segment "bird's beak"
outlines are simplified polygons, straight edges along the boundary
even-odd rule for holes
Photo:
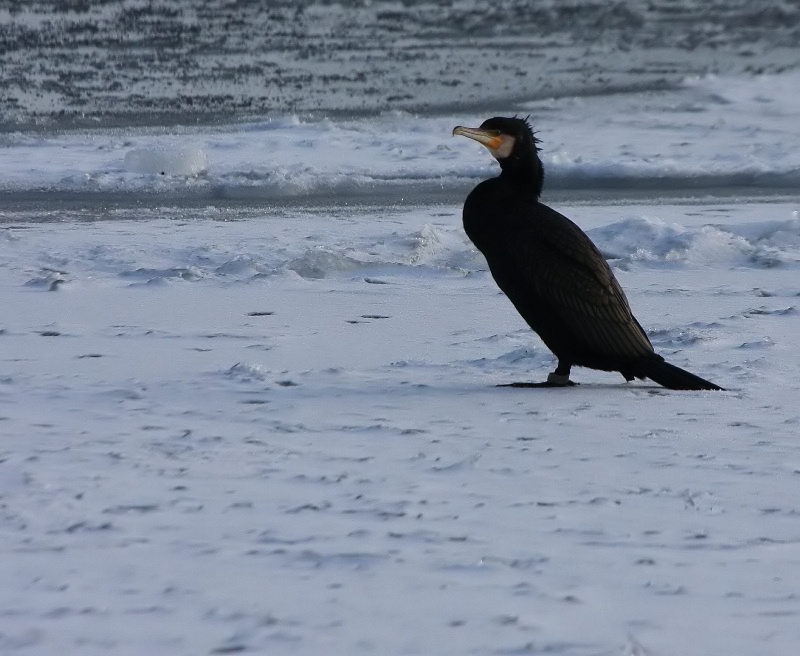
[[[470,128],[462,126],[456,126],[451,134],[464,136],[477,141],[487,147],[491,154],[499,161],[509,157],[513,151],[515,146],[515,138],[509,134],[504,134],[497,130],[477,128]]]
[[[456,126],[452,132],[452,136],[464,136],[477,141],[485,146],[492,152],[497,151],[503,143],[503,137],[499,131],[495,130],[489,130],[477,128],[472,128],[461,126]]]

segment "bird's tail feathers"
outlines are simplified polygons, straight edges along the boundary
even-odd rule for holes
[[[669,363],[661,359],[650,361],[644,375],[665,388],[677,390],[722,390],[725,389],[698,376]]]

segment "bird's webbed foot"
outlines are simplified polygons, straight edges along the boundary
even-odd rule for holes
[[[558,387],[574,386],[576,384],[570,380],[571,363],[559,360],[555,371],[548,374],[547,380],[547,384],[551,386]]]
[[[565,364],[560,360],[557,367],[554,372],[549,373],[546,381],[537,383],[521,382],[499,385],[505,387],[530,388],[559,387],[567,387],[578,385],[569,379],[571,364]]]
[[[558,369],[554,372],[549,373],[547,378],[546,385],[554,387],[560,387],[573,386],[577,384],[570,380],[568,371],[566,375],[559,373]]]

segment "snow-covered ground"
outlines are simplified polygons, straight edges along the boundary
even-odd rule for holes
[[[800,76],[789,72],[772,76],[691,78],[672,90],[524,102],[508,111],[530,112],[543,144],[550,203],[584,227],[609,258],[655,348],[671,361],[727,388],[726,392],[674,392],[613,374],[577,369],[575,389],[511,389],[497,384],[544,379],[554,360],[497,289],[459,225],[464,192],[497,166],[477,144],[449,137],[454,124],[478,124],[487,114],[427,116],[391,112],[362,120],[275,118],[249,124],[4,133],[0,139],[0,576],[0,654],[196,655],[201,654],[505,654],[624,655],[795,654],[800,644],[800,365],[798,333],[800,234],[796,100]]]
[[[715,203],[560,207],[583,224],[616,264],[618,274],[659,353],[729,389],[723,393],[669,392],[647,383],[626,384],[614,374],[577,370],[580,386],[566,391],[495,388],[496,383],[543,379],[553,360],[496,289],[459,228],[458,207],[225,210],[120,211],[101,220],[16,221],[3,227],[3,369],[0,384],[0,523],[3,539],[0,652],[48,654],[354,653],[791,654],[800,642],[800,523],[795,499],[800,491],[800,362],[796,356],[800,226],[794,202]]]

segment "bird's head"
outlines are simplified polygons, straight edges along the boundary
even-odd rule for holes
[[[485,146],[498,161],[503,172],[526,186],[533,183],[538,195],[543,179],[543,169],[538,154],[537,139],[527,119],[516,117],[493,117],[485,121],[477,128],[458,126],[453,129],[453,135],[461,135],[477,141]]]
[[[502,162],[507,159],[538,152],[537,143],[539,142],[534,135],[531,127],[527,120],[519,117],[493,117],[485,121],[477,128],[458,126],[454,128],[451,134],[465,136],[483,144],[498,161]]]

